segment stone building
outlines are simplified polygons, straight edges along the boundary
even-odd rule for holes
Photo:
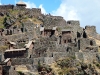
[[[24,48],[20,49],[14,49],[6,50],[4,53],[4,57],[7,58],[17,58],[17,57],[21,58],[25,57],[23,58],[27,57],[27,50]]]
[[[78,46],[79,50],[88,51],[88,50],[91,51],[98,52],[98,46],[96,46],[96,42],[92,39],[84,38],[82,38],[78,40]]]
[[[10,42],[12,41],[8,42],[9,46],[9,50],[12,49],[14,49],[14,46],[17,44],[14,42]]]
[[[74,32],[68,29],[63,29],[62,31],[61,42],[62,44],[71,43],[72,41],[72,33]]]
[[[50,37],[54,35],[56,35],[57,30],[56,29],[57,27],[50,28],[40,27],[40,32],[43,37]]]
[[[34,46],[34,42],[36,41],[29,41],[28,44],[25,44],[25,47],[28,52],[28,56],[26,57],[31,58],[33,52]]]

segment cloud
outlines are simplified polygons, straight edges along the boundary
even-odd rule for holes
[[[36,5],[32,2],[25,2],[27,6],[26,8],[36,8]]]
[[[60,0],[62,1],[59,7],[57,7],[59,8],[51,12],[51,14],[59,16],[59,15],[64,17],[65,20],[79,20],[82,27],[86,26],[87,25],[95,25],[97,28],[97,30],[100,26],[99,27],[100,21],[99,23],[100,17],[100,13],[99,15],[100,9],[100,3],[99,5],[100,1],[100,0]],[[96,31],[100,33],[100,30],[98,30]]]
[[[41,12],[44,14],[48,14],[47,13],[42,4],[38,7],[41,8]]]
[[[73,7],[72,6],[68,6],[67,3],[62,1],[62,2],[57,10],[53,11],[52,14],[55,15],[63,16],[65,20],[78,20],[79,18],[77,14],[77,10]]]

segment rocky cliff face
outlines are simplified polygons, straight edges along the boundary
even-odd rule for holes
[[[96,33],[96,29],[95,26],[87,26],[84,28],[80,27],[80,22],[78,21],[72,20],[66,21],[60,16],[54,16],[49,14],[45,15],[42,14],[40,9],[37,8],[29,9],[26,8],[21,10],[21,9],[15,6],[5,6],[0,6],[0,45],[1,61],[3,61],[7,58],[10,57],[12,61],[12,66],[15,66],[15,71],[17,67],[14,65],[22,65],[26,66],[27,72],[22,71],[18,70],[19,74],[27,75],[32,73],[34,75],[33,72],[35,71],[40,75],[100,75],[100,56],[99,49],[100,43],[98,43],[100,35]]]

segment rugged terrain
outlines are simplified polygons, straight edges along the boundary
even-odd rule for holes
[[[1,75],[100,75],[100,36],[96,31],[96,27],[94,26],[89,26],[89,25],[84,28],[80,27],[80,22],[75,20],[72,20],[66,21],[60,16],[54,16],[50,14],[45,15],[41,13],[41,9],[37,8],[31,8],[33,9],[25,8],[26,4],[17,4],[16,6],[12,5],[1,5],[0,8],[0,71]]]

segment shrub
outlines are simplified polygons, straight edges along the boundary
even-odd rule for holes
[[[18,71],[18,74],[21,75],[26,75],[20,71]]]

